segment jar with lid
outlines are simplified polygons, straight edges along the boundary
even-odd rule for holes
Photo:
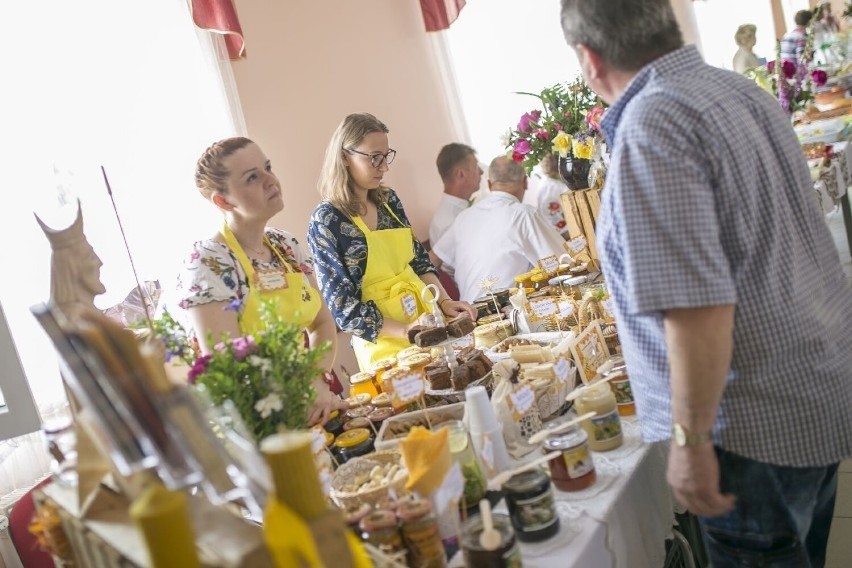
[[[537,292],[543,288],[548,285],[549,279],[549,274],[542,272],[530,276],[530,281],[532,285],[533,290]]]
[[[338,410],[334,410],[329,414],[329,418],[323,426],[325,430],[335,436],[340,435],[343,431],[343,420]]]
[[[368,514],[360,520],[359,525],[362,540],[375,546],[385,553],[391,555],[402,552],[405,550],[401,535],[397,525],[397,518],[393,511],[385,509],[377,509]]]
[[[538,542],[551,537],[559,531],[560,524],[558,515],[556,511],[550,479],[541,469],[535,469],[514,475],[502,486],[511,521],[518,539],[523,542]]]
[[[602,372],[602,376],[609,379],[609,384],[616,400],[617,408],[619,416],[632,416],[636,414],[635,404],[629,378],[623,356],[619,355],[613,355],[605,364],[606,370]]]
[[[377,389],[375,382],[376,375],[373,371],[365,371],[351,375],[349,379],[350,383],[350,395],[362,394],[363,393],[367,394],[372,398],[376,397],[381,391]]]
[[[586,386],[576,400],[575,409],[578,414],[584,414],[591,411],[597,412],[596,416],[582,422],[582,426],[589,436],[589,446],[594,451],[606,451],[614,449],[622,445],[623,441],[623,435],[615,397],[609,385],[605,383],[598,382]]]
[[[522,566],[520,550],[509,518],[506,514],[492,513],[493,527],[500,535],[500,544],[495,550],[486,550],[480,543],[480,537],[483,531],[482,515],[469,516],[462,525],[461,545],[466,566],[480,568],[514,568]]]
[[[431,354],[425,353],[411,355],[404,359],[400,359],[399,364],[400,366],[404,366],[408,368],[413,372],[419,373],[425,380],[425,372],[424,368],[430,363],[432,362]]]
[[[437,522],[429,502],[421,499],[400,502],[397,509],[397,515],[401,523],[401,529],[403,540],[408,551],[408,566],[414,568],[444,568],[446,564],[446,556],[439,532]]]
[[[366,455],[374,450],[374,445],[370,430],[365,428],[355,428],[344,432],[337,436],[335,443],[336,452],[338,460],[341,464],[355,457]]]
[[[596,473],[588,442],[588,436],[585,431],[578,427],[574,426],[563,432],[552,434],[545,440],[543,447],[545,453],[560,451],[562,455],[551,459],[548,463],[551,473],[551,479],[557,489],[568,492],[582,490],[592,485],[596,480]]]
[[[463,502],[466,507],[471,507],[478,503],[485,495],[487,488],[487,480],[473,448],[469,434],[465,428],[463,422],[458,420],[453,420],[445,423],[444,427],[448,429],[448,440],[451,456],[455,462],[459,464],[464,480]]]
[[[383,384],[383,377],[386,372],[396,367],[397,361],[395,357],[387,358],[374,362],[369,370],[374,373],[376,381],[381,389],[384,391]]]

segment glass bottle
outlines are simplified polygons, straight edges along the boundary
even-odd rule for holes
[[[448,438],[451,455],[455,462],[459,464],[464,480],[463,502],[466,508],[472,507],[484,497],[487,489],[487,481],[485,475],[474,451],[469,434],[460,420],[446,422],[444,427],[448,429]]]

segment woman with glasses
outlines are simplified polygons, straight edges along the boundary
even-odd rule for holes
[[[408,330],[426,309],[420,293],[429,284],[434,284],[440,292],[439,306],[449,318],[466,311],[474,313],[469,304],[449,299],[425,250],[415,237],[397,194],[381,182],[396,154],[389,146],[387,127],[371,114],[359,113],[347,116],[336,129],[327,148],[318,188],[323,200],[316,208],[310,220],[308,238],[323,296],[338,326],[353,336],[353,347],[361,370],[367,370],[375,361],[392,356],[409,345]]]
[[[312,383],[317,397],[308,417],[309,424],[324,423],[334,411],[348,406],[331,391],[340,392],[340,385],[332,370],[335,356],[337,331],[330,313],[323,304],[312,272],[311,261],[291,234],[266,225],[283,207],[281,187],[270,162],[259,147],[248,138],[236,137],[216,142],[203,153],[196,166],[195,182],[202,195],[224,214],[224,222],[221,230],[211,238],[195,243],[178,281],[179,306],[186,311],[202,352],[210,353],[224,334],[232,338],[263,331],[265,324],[261,316],[261,305],[266,300],[275,301],[280,317],[304,327],[310,344],[330,342],[331,348],[319,365],[328,371]]]

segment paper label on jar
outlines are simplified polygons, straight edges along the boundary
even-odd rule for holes
[[[392,379],[392,385],[393,389],[392,398],[400,406],[416,401],[422,396],[425,387],[424,382],[420,374],[410,374],[402,377]]]
[[[570,368],[569,364],[565,358],[560,357],[554,365],[553,369],[557,379],[564,381],[567,380],[570,372]]]
[[[563,459],[565,463],[568,474],[571,479],[577,479],[589,473],[594,470],[594,466],[592,458],[585,443],[576,448],[563,452]]]
[[[528,499],[516,499],[508,495],[505,497],[512,517],[520,520],[520,532],[536,532],[551,526],[559,520],[556,512],[552,490],[548,487],[544,493]]]
[[[590,421],[592,428],[592,438],[597,442],[604,442],[616,438],[622,434],[620,419],[616,409],[607,413],[591,418]]]
[[[512,411],[513,420],[518,423],[523,417],[532,407],[535,402],[535,395],[533,390],[529,384],[524,384],[517,387],[509,394],[508,401]]]
[[[539,260],[539,265],[542,271],[548,274],[554,274],[558,271],[559,265],[559,261],[556,255],[552,255],[543,258]]]
[[[616,399],[617,404],[630,404],[634,402],[632,391],[629,380],[625,378],[620,379],[612,379],[610,383]]]

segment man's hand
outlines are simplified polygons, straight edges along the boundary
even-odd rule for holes
[[[667,473],[667,480],[678,502],[689,509],[692,514],[708,517],[720,516],[732,510],[735,503],[735,496],[731,494],[722,494],[719,487],[720,483],[719,463],[712,443],[707,443],[691,447],[681,447],[671,443]]]

